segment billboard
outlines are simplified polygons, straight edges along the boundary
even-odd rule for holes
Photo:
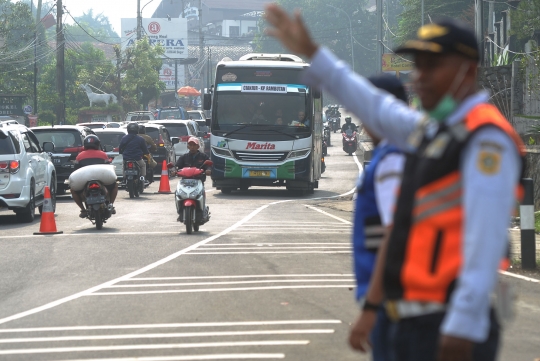
[[[181,59],[188,57],[188,42],[187,19],[179,18],[171,18],[170,20],[166,18],[153,18],[147,19],[143,18],[142,23],[141,36],[147,36],[151,45],[155,45],[159,44],[165,48],[165,52],[162,58]],[[134,45],[137,37],[137,22],[136,18],[121,18],[122,40],[122,48],[123,50]]]
[[[382,61],[382,71],[397,71],[395,72],[404,71],[409,71],[413,70],[414,63],[411,61],[409,61],[402,57],[396,54],[387,53],[383,54]]]
[[[160,80],[166,84],[166,90],[177,90],[175,87],[175,67],[174,63],[168,64],[164,62],[160,71],[159,76]],[[185,81],[184,74],[184,65],[179,64],[178,67],[177,83],[179,88],[183,86]]]

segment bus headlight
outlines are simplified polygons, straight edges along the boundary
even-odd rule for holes
[[[233,158],[233,156],[229,149],[220,148],[216,147],[212,147],[212,153],[213,151],[214,155],[224,157]]]
[[[289,153],[288,159],[297,158],[303,158],[310,154],[311,150],[312,149],[302,149],[304,150],[299,150],[293,151]]]

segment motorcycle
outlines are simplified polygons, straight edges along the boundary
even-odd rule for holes
[[[175,193],[175,200],[177,211],[179,216],[178,220],[185,224],[187,234],[199,231],[199,227],[209,221],[210,217],[209,207],[205,205],[205,190],[201,177],[204,173],[204,169],[193,167],[186,167],[176,173],[180,178]],[[213,161],[207,160],[202,165],[210,167],[213,165]]]
[[[325,156],[327,155],[327,147],[326,140],[323,139],[322,142],[322,155]]]
[[[323,156],[321,159],[321,174],[325,172],[326,168],[325,160]]]
[[[92,180],[86,183],[83,193],[83,199],[87,212],[87,218],[95,225],[97,230],[101,230],[107,219],[111,217],[111,206],[109,202],[108,192],[105,186],[100,181]]]
[[[323,133],[323,141],[325,141],[327,146],[331,146],[331,134],[330,123],[329,125],[328,122],[324,124]]]
[[[124,160],[124,179],[125,187],[129,194],[130,198],[138,197],[144,192],[145,185],[144,178],[141,173],[141,169],[136,160]]]
[[[352,155],[357,149],[358,144],[356,131],[351,131],[353,130],[349,129],[342,133],[343,140],[342,138],[343,144],[343,150],[350,155]]]
[[[334,133],[341,129],[340,120],[340,118],[338,117],[332,117],[331,119],[330,117],[331,125],[332,129]]]

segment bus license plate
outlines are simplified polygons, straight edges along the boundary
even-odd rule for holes
[[[249,173],[250,177],[270,177],[271,175],[271,171],[262,170],[259,170],[255,171],[250,171]]]

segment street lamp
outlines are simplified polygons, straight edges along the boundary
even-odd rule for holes
[[[137,40],[140,40],[142,36],[141,32],[142,28],[142,12],[147,5],[154,1],[155,0],[151,0],[142,7],[142,10],[140,7],[140,0],[137,0]]]
[[[352,23],[350,18],[348,14],[342,9],[329,4],[325,4],[329,7],[333,8],[342,12],[346,15],[349,21],[350,29],[350,40],[351,52],[352,64],[351,62],[353,73],[354,71],[354,51],[353,44],[352,27]]]

